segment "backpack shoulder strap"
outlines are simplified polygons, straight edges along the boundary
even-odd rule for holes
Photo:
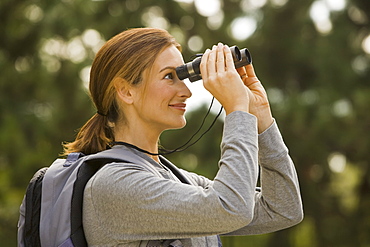
[[[103,166],[106,164],[114,162],[124,162],[126,161],[118,158],[99,157],[101,158],[90,159],[86,160],[79,168],[77,173],[77,177],[73,187],[73,191],[71,203],[71,239],[74,246],[87,247],[87,243],[85,237],[82,224],[82,219],[83,211],[82,213],[83,203],[83,196],[85,187],[90,178]]]
[[[167,167],[167,168],[171,170],[174,175],[183,183],[187,184],[191,184],[187,178],[182,174],[178,168],[169,161],[163,157],[162,156],[158,157],[160,158],[161,163]]]

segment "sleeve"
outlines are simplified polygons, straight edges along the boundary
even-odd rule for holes
[[[234,232],[229,233],[229,235],[242,235],[261,234],[280,230],[298,224],[303,218],[303,209],[298,179],[294,165],[288,153],[288,149],[285,145],[282,137],[278,129],[276,122],[274,122],[271,127],[259,135],[259,154],[261,185],[261,192],[256,192],[255,197],[255,203],[253,219],[249,225]]]
[[[223,140],[221,144],[221,159],[219,163],[220,168],[214,180],[210,182],[205,179],[198,181],[200,186],[188,185],[159,177],[139,165],[131,164],[113,164],[108,167],[104,167],[92,180],[90,186],[85,189],[84,216],[84,226],[91,228],[98,228],[111,238],[117,239],[117,241],[188,238],[226,233],[237,230],[250,223],[253,218],[255,199],[254,193],[258,175],[258,145],[257,122],[254,116],[244,112],[233,112],[226,117],[224,127]]]

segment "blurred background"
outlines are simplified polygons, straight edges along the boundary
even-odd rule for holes
[[[74,140],[76,131],[95,111],[90,101],[87,90],[90,66],[96,52],[107,39],[128,28],[147,26],[165,28],[183,45],[184,61],[190,61],[192,56],[219,42],[246,47],[251,51],[256,72],[268,92],[273,112],[298,171],[304,204],[305,217],[302,223],[292,228],[265,235],[240,237],[223,237],[224,247],[258,246],[262,247],[273,246],[317,247],[340,246],[370,246],[370,62],[370,0],[364,0],[125,0],[1,0],[0,5],[0,239],[1,246],[16,246],[18,210],[27,185],[36,170],[49,165],[62,151],[61,142]],[[166,156],[179,166],[212,178],[216,174],[223,121],[222,115],[214,127],[197,144],[185,151]],[[161,141],[162,145],[170,149],[182,145],[177,140],[188,140],[199,126],[211,99],[210,95],[202,89],[201,81],[190,84],[194,97],[189,101],[190,109],[187,114],[188,125],[182,130],[165,132]],[[218,109],[217,103],[204,128],[209,125]]]

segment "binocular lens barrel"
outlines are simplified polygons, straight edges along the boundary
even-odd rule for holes
[[[179,79],[183,80],[187,78],[192,82],[202,79],[200,69],[201,57],[197,57],[192,61],[180,66],[176,68],[176,72]],[[247,48],[245,48],[241,50],[236,46],[231,46],[233,47],[230,47],[234,62],[235,68],[239,68],[248,64],[252,63],[252,58],[250,53]]]

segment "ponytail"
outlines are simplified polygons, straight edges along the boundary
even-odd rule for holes
[[[110,142],[114,141],[114,137],[112,127],[109,126],[107,116],[104,116],[98,113],[91,117],[79,131],[76,138],[74,142],[68,143],[64,143],[63,146],[64,150],[62,155],[65,156],[73,152],[81,152],[85,154],[91,154],[106,150]]]

